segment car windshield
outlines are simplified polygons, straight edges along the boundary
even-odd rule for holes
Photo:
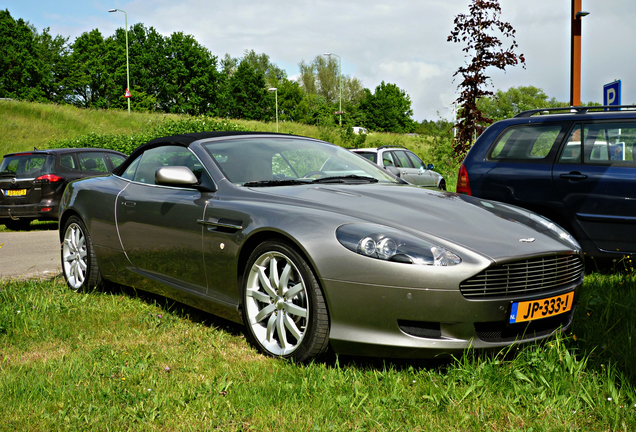
[[[42,154],[16,154],[18,155],[6,156],[0,165],[0,177],[33,178],[44,174],[48,174],[48,167],[51,165],[46,163],[48,155]]]
[[[338,183],[354,183],[385,182],[397,183],[395,179],[379,167],[344,149],[331,144],[306,139],[290,138],[254,137],[204,143],[203,146],[215,160],[228,179],[235,184],[251,186],[259,185],[268,186],[303,184],[315,181],[323,182],[329,179],[338,179]]]

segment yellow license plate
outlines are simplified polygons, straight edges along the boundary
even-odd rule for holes
[[[6,196],[25,196],[26,194],[26,189],[15,189],[13,190],[7,190],[6,192]]]
[[[509,322],[512,324],[546,318],[564,313],[570,311],[572,308],[574,292],[570,292],[565,294],[548,298],[521,302],[516,302],[512,304]]]

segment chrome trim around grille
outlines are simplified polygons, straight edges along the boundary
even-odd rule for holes
[[[581,280],[584,273],[584,264],[580,256],[573,254],[539,257],[502,264],[495,265],[464,281],[460,285],[460,290],[463,296],[468,299],[499,298],[516,297],[543,293],[552,291],[556,291]]]

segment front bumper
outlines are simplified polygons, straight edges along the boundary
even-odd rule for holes
[[[527,297],[480,300],[466,300],[459,290],[419,289],[372,285],[332,280],[322,280],[328,299],[328,306],[331,319],[331,344],[335,351],[342,354],[390,357],[428,358],[460,354],[468,348],[485,349],[499,349],[515,343],[521,343],[544,339],[559,331],[564,331],[570,326],[578,298],[581,282],[572,285],[555,292],[538,296],[544,298],[571,291],[575,292],[572,309],[568,312],[528,323],[508,324],[512,301],[531,300]]]

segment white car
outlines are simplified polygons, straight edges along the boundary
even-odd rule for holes
[[[406,181],[413,184],[429,188],[436,188],[442,190],[446,190],[446,184],[442,175],[434,171],[434,164],[426,164],[416,155],[412,151],[400,146],[387,146],[389,145],[376,148],[365,148],[351,149],[349,150],[366,158]]]

